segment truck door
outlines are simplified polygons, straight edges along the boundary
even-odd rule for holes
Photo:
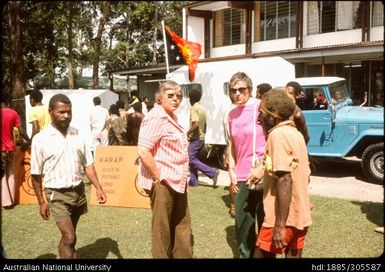
[[[308,145],[308,150],[311,155],[317,155],[318,153],[324,155],[328,153],[328,149],[330,149],[330,145],[332,141],[332,114],[329,109],[324,87],[307,87],[303,86],[303,95],[297,99],[297,105],[301,108],[305,118],[308,131],[310,138]]]

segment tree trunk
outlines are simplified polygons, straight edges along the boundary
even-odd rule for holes
[[[157,32],[158,14],[158,5],[156,0],[155,2],[155,9],[154,24],[153,41],[153,56],[152,63],[154,66],[157,62],[156,56],[157,52],[156,44],[157,40]]]
[[[100,53],[102,44],[102,35],[104,30],[104,26],[109,15],[110,5],[110,1],[105,1],[107,2],[102,2],[101,7],[101,14],[98,28],[97,35],[94,40],[94,50],[93,67],[92,88],[96,89],[99,88],[99,78],[98,74],[99,70]]]
[[[131,26],[127,25],[126,38],[127,43],[126,41],[125,59],[125,67],[129,67],[129,63],[130,55],[129,57],[130,49],[130,42],[131,36],[130,27]],[[129,15],[126,17],[129,18]],[[127,22],[129,22],[128,20]]]
[[[67,34],[68,34],[68,81],[69,89],[74,89],[74,84],[73,65],[73,48],[72,43],[73,37],[72,33],[73,15],[74,11],[73,6],[73,2],[69,2],[69,14]]]
[[[20,1],[11,1],[7,2],[9,14],[9,33],[10,37],[11,65],[10,69],[11,81],[11,96],[14,98],[23,98],[26,94],[26,84],[24,76],[23,56],[22,51],[22,37],[20,11]]]
[[[50,89],[55,88],[55,71],[54,62],[51,57],[50,59],[49,57],[48,64],[47,74],[48,76],[48,86]]]

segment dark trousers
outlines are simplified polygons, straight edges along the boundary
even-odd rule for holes
[[[150,195],[152,214],[152,252],[153,258],[192,258],[192,246],[191,239],[192,235],[190,214],[188,204],[187,193],[182,194],[175,191],[163,182],[158,182],[153,188]]]
[[[257,217],[258,232],[262,225],[264,219],[263,200],[263,190],[249,190],[248,185],[244,182],[238,182],[238,186],[239,190],[235,195],[235,222],[236,236],[239,253],[239,258],[249,258],[253,256],[256,245],[256,240],[257,236],[256,231],[256,219]]]
[[[192,186],[196,186],[199,184],[198,177],[198,170],[205,174],[207,176],[211,178],[213,178],[214,177],[216,173],[216,169],[202,162],[198,159],[198,155],[199,151],[205,142],[202,140],[191,140],[188,148],[190,167],[190,179],[189,184]]]
[[[12,166],[14,151],[1,151],[1,197],[2,207],[11,206],[15,204],[16,188],[16,186],[14,174],[14,170]]]

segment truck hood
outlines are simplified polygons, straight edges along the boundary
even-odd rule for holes
[[[382,107],[367,107],[351,106],[347,106],[337,110],[336,115],[337,113],[337,119],[343,120],[348,123],[359,123],[364,124],[362,123],[371,124],[384,124],[384,108]]]

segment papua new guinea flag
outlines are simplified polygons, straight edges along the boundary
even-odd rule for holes
[[[195,71],[198,64],[198,61],[201,54],[201,45],[198,43],[188,41],[183,39],[177,35],[166,26],[165,25],[166,33],[166,38],[168,54],[169,62],[172,64],[187,64],[189,68],[189,79],[192,83],[195,77]]]

